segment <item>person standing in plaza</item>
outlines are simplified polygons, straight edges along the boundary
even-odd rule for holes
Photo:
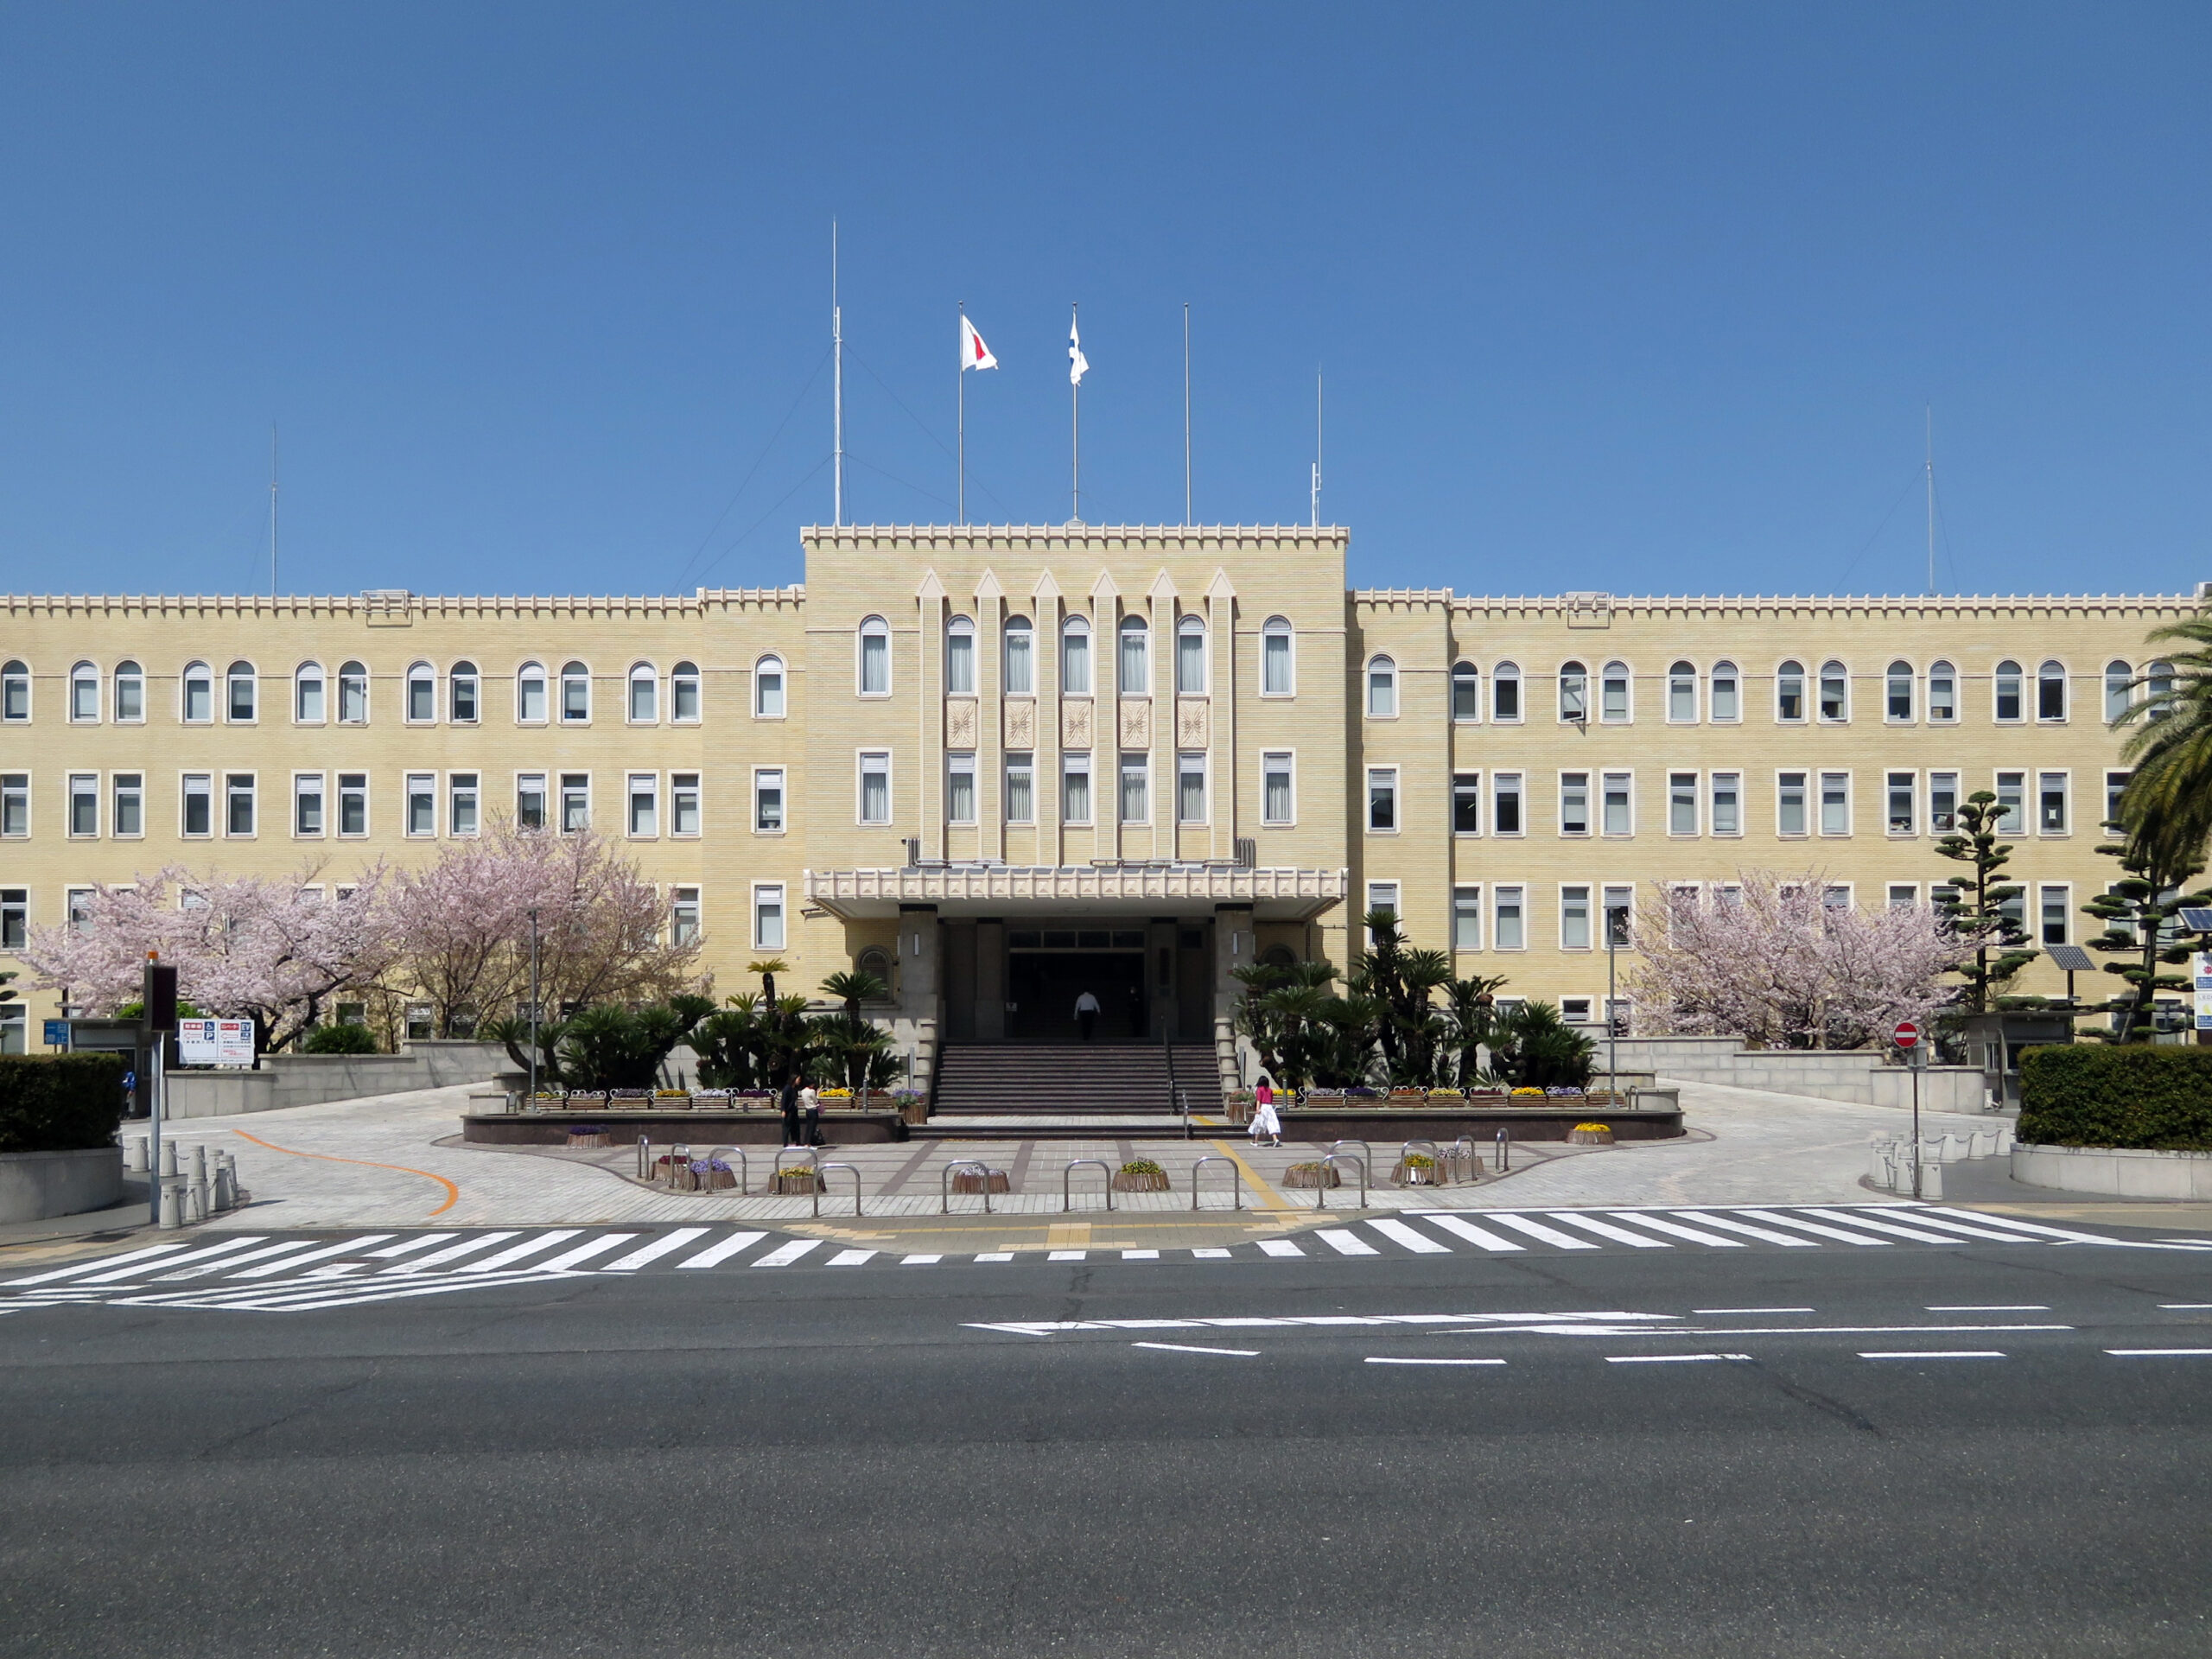
[[[798,1111],[804,1119],[804,1138],[802,1144],[817,1147],[826,1145],[820,1131],[821,1109],[818,1093],[810,1082],[800,1092],[798,1098]]]
[[[1086,988],[1079,995],[1076,1002],[1074,1010],[1082,1040],[1087,1043],[1093,1039],[1096,1021],[1101,1010],[1101,1004],[1091,991]]]
[[[1268,1078],[1263,1072],[1259,1078],[1255,1091],[1255,1104],[1251,1125],[1251,1136],[1256,1147],[1264,1135],[1272,1147],[1281,1147],[1281,1125],[1274,1102],[1274,1092]]]
[[[779,1102],[783,1122],[782,1126],[784,1143],[787,1147],[800,1145],[799,1103],[799,1084],[794,1075],[786,1078],[781,1089]]]

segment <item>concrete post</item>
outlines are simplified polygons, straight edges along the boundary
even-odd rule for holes
[[[162,1142],[160,1150],[160,1168],[158,1173],[164,1179],[176,1176],[179,1173],[177,1157],[176,1143],[170,1141]]]
[[[190,1173],[192,1204],[195,1212],[194,1219],[205,1218],[211,1212],[209,1180],[206,1146],[195,1143],[190,1149]]]
[[[147,1136],[134,1136],[126,1141],[124,1167],[127,1173],[143,1173],[147,1171],[149,1158]]]
[[[159,1179],[159,1214],[158,1227],[165,1231],[181,1228],[184,1221],[183,1198],[184,1183],[182,1178],[168,1175]]]
[[[1236,969],[1250,966],[1255,959],[1255,937],[1250,905],[1217,905],[1216,911],[1213,999],[1215,1048],[1224,1091],[1242,1088],[1245,1082],[1240,1040],[1234,1031],[1234,1007],[1244,987],[1232,975]]]
[[[940,994],[940,932],[935,905],[901,906],[898,947],[899,960],[898,1012],[893,1027],[897,1046],[914,1054],[914,1072],[910,1085],[925,1096],[930,1090],[941,1022]]]
[[[1001,1042],[1007,1034],[1006,930],[1002,918],[980,918],[975,928],[975,1027],[978,1041]]]

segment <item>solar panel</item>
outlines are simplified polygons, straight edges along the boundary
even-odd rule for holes
[[[2201,933],[2212,932],[2212,908],[2189,906],[2179,910],[2178,914],[2184,927],[2189,931]]]
[[[2095,964],[2087,950],[2082,946],[2069,944],[2054,944],[2044,947],[2045,953],[2053,965],[2065,972],[2080,972],[2093,971]]]

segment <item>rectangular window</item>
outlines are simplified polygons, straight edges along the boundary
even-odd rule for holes
[[[1482,893],[1479,886],[1459,886],[1452,889],[1452,949],[1459,951],[1474,951],[1482,949]]]
[[[2026,773],[2019,772],[2000,772],[1996,774],[1994,810],[1998,816],[1994,827],[1999,833],[2015,835],[2024,833],[2026,828],[2025,810]]]
[[[94,890],[87,887],[76,887],[65,890],[65,912],[68,931],[78,934],[89,933],[92,929],[92,908],[95,897]]]
[[[1849,791],[1850,775],[1846,772],[1823,772],[1821,776],[1821,833],[1824,836],[1846,836],[1851,832],[1850,794]]]
[[[1609,836],[1628,836],[1633,833],[1631,774],[1609,772],[1602,776],[1602,802],[1604,833]]]
[[[1603,891],[1603,907],[1607,931],[1605,938],[1613,945],[1621,949],[1632,948],[1634,889],[1631,886],[1607,886]]]
[[[575,832],[588,829],[591,820],[589,774],[560,774],[560,828],[564,832]]]
[[[2130,776],[2126,771],[2109,771],[2105,773],[2105,823],[2109,826],[2118,824],[2120,817],[2120,800]]]
[[[208,774],[184,774],[181,785],[181,834],[188,837],[205,837],[212,835],[212,810],[213,791],[212,777]]]
[[[1368,810],[1366,824],[1370,832],[1393,832],[1398,828],[1396,808],[1397,773],[1395,768],[1370,768],[1367,773]]]
[[[1452,826],[1454,834],[1471,836],[1481,833],[1481,774],[1478,772],[1459,772],[1452,776]]]
[[[1009,753],[1006,758],[1005,818],[1007,823],[1031,823],[1035,821],[1034,767],[1033,754],[1028,753]]]
[[[1295,821],[1293,756],[1287,753],[1270,753],[1262,756],[1263,788],[1262,822],[1273,825],[1288,825]]]
[[[29,830],[29,780],[27,773],[0,774],[0,836],[14,838],[28,836]]]
[[[0,950],[16,951],[26,946],[28,937],[29,890],[24,887],[0,889]]]
[[[1587,835],[1589,831],[1589,775],[1586,772],[1560,773],[1559,833],[1570,836]]]
[[[1293,693],[1292,664],[1292,639],[1287,630],[1278,627],[1267,630],[1262,636],[1262,696],[1287,696]]]
[[[134,838],[143,835],[143,775],[137,772],[120,772],[113,775],[111,782],[111,834],[118,837]]]
[[[2039,891],[2040,923],[2040,942],[2045,945],[2069,944],[2070,888],[2068,885],[2044,885]]]
[[[1896,883],[1889,883],[1886,889],[1886,903],[1890,909],[1912,909],[1919,903],[1919,889],[1916,882]]]
[[[245,837],[255,835],[256,809],[256,782],[254,774],[227,774],[226,778],[226,835],[232,836]]]
[[[1956,828],[1956,813],[1959,802],[1959,774],[1951,771],[1929,773],[1928,821],[1930,834],[1953,834]]]
[[[760,885],[753,887],[753,944],[756,948],[769,950],[782,949],[785,942],[784,901],[785,890],[781,885]]]
[[[785,830],[785,774],[781,768],[755,769],[753,776],[753,791],[755,833],[780,834]]]
[[[1673,836],[1694,836],[1699,831],[1698,774],[1692,772],[1675,772],[1669,775],[1669,833]]]
[[[887,632],[871,631],[863,633],[861,643],[861,695],[869,696],[888,696],[890,691],[890,665],[889,640]]]
[[[676,836],[696,837],[702,833],[702,804],[701,774],[694,772],[671,773],[670,788],[671,833]]]
[[[1777,773],[1777,834],[1801,836],[1808,832],[1807,805],[1807,774],[1800,772]]]
[[[1179,823],[1186,824],[1204,824],[1208,819],[1207,789],[1207,758],[1203,753],[1185,753],[1178,756],[1177,817]]]
[[[2011,930],[2011,937],[2020,938],[2027,937],[2027,888],[2024,886],[2012,889],[2012,895],[1999,902],[1996,907],[1997,912],[2006,920]]]
[[[627,834],[632,837],[652,837],[658,835],[658,779],[655,773],[628,774],[626,789]]]
[[[321,773],[296,774],[294,784],[295,811],[294,834],[302,837],[321,837],[325,832],[324,800],[325,780]]]
[[[1383,911],[1394,918],[1399,915],[1399,884],[1395,881],[1370,881],[1366,887],[1366,915]],[[1370,931],[1369,939],[1371,944],[1373,938]]]
[[[1500,836],[1517,836],[1524,833],[1522,779],[1521,773],[1493,773],[1491,833]]]
[[[28,1050],[28,1009],[22,1002],[0,1005],[0,1054],[24,1055]]]
[[[862,824],[881,825],[892,823],[890,754],[887,752],[871,752],[860,754],[859,820]]]
[[[518,774],[516,785],[516,817],[518,827],[525,830],[543,830],[547,825],[547,796],[545,774],[531,772]]]
[[[1066,753],[1063,758],[1062,820],[1065,823],[1088,825],[1092,818],[1090,757],[1088,753]]]
[[[1567,950],[1588,950],[1591,945],[1591,889],[1586,886],[1564,886],[1560,890],[1560,948]]]
[[[479,774],[473,772],[448,773],[448,828],[449,835],[456,836],[474,836],[480,830],[480,791]]]
[[[1120,821],[1126,824],[1149,823],[1148,758],[1141,754],[1123,754],[1120,760]]]
[[[73,837],[96,837],[99,833],[99,779],[97,773],[70,774],[67,784],[68,803],[68,834]]]
[[[366,773],[342,773],[338,776],[339,814],[338,833],[343,837],[365,836],[369,831],[368,784]],[[540,820],[542,825],[542,783]]]
[[[1517,886],[1493,887],[1495,947],[1499,950],[1520,950],[1525,948],[1525,930],[1522,888]]]
[[[1733,836],[1742,834],[1741,788],[1740,774],[1733,772],[1716,772],[1711,775],[1711,832],[1717,836]]]
[[[976,822],[976,758],[973,753],[957,753],[947,755],[946,819],[950,823],[971,824]]]
[[[700,889],[696,887],[679,887],[672,889],[671,909],[671,935],[672,943],[679,946],[697,942],[701,931],[701,904]]]
[[[1886,775],[1886,826],[1891,835],[1910,836],[1915,832],[1915,807],[1917,779],[1916,773],[1891,772]]]
[[[2065,835],[2068,831],[2069,773],[2062,772],[2044,772],[2039,774],[2037,786],[2037,830],[2042,835]]]
[[[428,837],[435,834],[435,806],[434,774],[407,774],[404,787],[405,810],[405,835],[415,837]]]

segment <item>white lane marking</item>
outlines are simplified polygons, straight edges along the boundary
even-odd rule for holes
[[[380,1275],[388,1276],[410,1274],[447,1263],[518,1236],[518,1230],[509,1230],[476,1236],[397,1266],[381,1269]]]
[[[1505,1214],[1494,1214],[1487,1217],[1498,1224],[1512,1228],[1561,1249],[1595,1249],[1601,1247],[1589,1241],[1576,1237],[1522,1216]]]
[[[1503,1366],[1508,1362],[1502,1358],[1474,1357],[1407,1357],[1365,1356],[1363,1363],[1372,1364],[1420,1366]]]
[[[1960,1242],[1955,1236],[1923,1227],[1910,1226],[1887,1217],[1877,1217],[1862,1213],[1853,1213],[1838,1219],[1847,1219],[1850,1225],[1922,1243],[1955,1243]],[[1834,1216],[1834,1211],[1822,1211],[1815,1213]]]
[[[187,1281],[234,1268],[250,1262],[264,1261],[274,1256],[292,1254],[310,1247],[312,1241],[288,1240],[269,1244],[213,1263],[188,1268],[172,1273],[162,1273],[158,1270],[168,1263],[156,1263],[156,1277],[149,1282]]]
[[[1944,1208],[1916,1208],[1910,1212],[1916,1219],[1931,1225],[1961,1227],[1978,1225],[2055,1238],[2064,1241],[2108,1243],[2117,1242],[2107,1236],[2053,1227],[2005,1217]]]
[[[226,1280],[245,1281],[257,1280],[290,1270],[313,1262],[358,1252],[360,1247],[382,1242],[391,1235],[378,1234],[349,1239],[300,1255],[292,1255],[220,1275]],[[513,1236],[508,1233],[491,1236],[495,1240]]]
[[[2050,1305],[1928,1305],[1923,1311],[1955,1313],[2050,1311]]]
[[[1550,1211],[1549,1218],[1564,1225],[1580,1227],[1602,1237],[1640,1249],[1673,1249],[1672,1243],[1633,1232],[1609,1222],[1576,1212]]]
[[[1972,1224],[1943,1219],[1921,1209],[1896,1209],[1879,1217],[1886,1223],[1892,1214],[1946,1240],[1955,1241],[1965,1238],[1978,1238],[2012,1243],[2037,1243],[2048,1242],[2035,1236],[1991,1226]],[[1850,1217],[1855,1224],[1862,1218],[1855,1213]]]
[[[1813,1306],[1794,1307],[1696,1308],[1692,1310],[1693,1314],[1703,1316],[1741,1316],[1770,1314],[1809,1314],[1817,1311]]]
[[[767,1236],[763,1230],[740,1231],[674,1265],[678,1270],[709,1268],[719,1264]]]
[[[2008,1356],[1999,1351],[1861,1351],[1858,1357],[1870,1360],[1916,1360],[2001,1358]]]
[[[1276,1257],[1302,1256],[1306,1254],[1297,1244],[1287,1240],[1272,1239],[1259,1241],[1259,1249],[1267,1255]]]
[[[601,1271],[613,1273],[634,1271],[703,1236],[711,1230],[702,1225],[679,1229],[649,1242],[605,1266]]]
[[[460,1274],[480,1274],[495,1272],[514,1262],[580,1236],[584,1230],[572,1228],[555,1230],[510,1247],[490,1256],[456,1269]]]
[[[1710,1352],[1683,1354],[1631,1356],[1606,1356],[1605,1359],[1608,1363],[1665,1363],[1732,1361],[1748,1361],[1752,1357],[1744,1354]]]
[[[1058,1250],[1049,1252],[1046,1258],[1048,1262],[1084,1262],[1086,1258],[1086,1252],[1080,1250]]]
[[[1375,1255],[1380,1253],[1348,1230],[1338,1229],[1319,1229],[1315,1235],[1332,1249],[1344,1255]]]
[[[1726,1237],[1719,1234],[1684,1225],[1666,1217],[1643,1212],[1616,1212],[1618,1219],[1631,1220],[1638,1226],[1714,1248],[1744,1248],[1742,1240]]]
[[[1366,1223],[1374,1230],[1409,1250],[1418,1254],[1452,1253],[1449,1247],[1438,1243],[1402,1222],[1378,1218]]]
[[[1708,1211],[1690,1211],[1675,1212],[1684,1219],[1787,1247],[1820,1248],[1813,1240],[1774,1231],[1770,1229],[1757,1227]]]
[[[1489,1230],[1459,1217],[1431,1213],[1423,1215],[1421,1218],[1440,1230],[1452,1234],[1492,1253],[1522,1252],[1528,1248],[1520,1243]]]
[[[840,1252],[825,1264],[833,1267],[850,1267],[861,1265],[873,1258],[878,1252],[873,1249],[849,1249]]]
[[[1818,1236],[1860,1246],[1883,1248],[1891,1247],[1892,1241],[1885,1237],[1869,1236],[1866,1231],[1854,1231],[1770,1210],[1745,1209],[1739,1213],[1755,1221],[1770,1224],[1796,1228]]]
[[[1170,1351],[1233,1357],[1259,1357],[1261,1351],[1249,1351],[1154,1342],[1135,1342],[1130,1346],[1140,1348]]]
[[[630,1233],[616,1233],[593,1239],[539,1265],[538,1271],[550,1273],[568,1270],[596,1255],[601,1255],[637,1236]]]
[[[1533,1323],[1552,1330],[1596,1328],[1602,1333],[1622,1334],[1618,1326],[1637,1329],[1648,1324],[1672,1333],[1681,1330],[1678,1316],[1641,1313],[1578,1311],[1568,1313],[1417,1313],[1363,1316],[1344,1315],[1196,1317],[1135,1319],[1081,1319],[1060,1321],[962,1322],[964,1327],[1039,1336],[1073,1331],[1180,1329],[1184,1330],[1353,1326],[1526,1327]]]
[[[943,1260],[942,1254],[918,1253],[903,1255],[900,1265],[926,1265],[936,1264]],[[1011,1254],[988,1259],[1013,1260]]]
[[[365,1253],[368,1259],[395,1259],[430,1247],[457,1236],[453,1231],[430,1233]]]
[[[2118,1357],[2212,1357],[2212,1348],[2164,1348],[2161,1349],[2108,1349],[2105,1351],[2108,1355]]]
[[[187,1247],[173,1243],[149,1247],[117,1255],[102,1256],[88,1262],[0,1281],[0,1288],[54,1282],[73,1278],[99,1270],[150,1258],[173,1255]]]
[[[817,1239],[792,1239],[776,1249],[755,1260],[751,1265],[755,1268],[779,1268],[791,1264],[820,1246],[823,1241]]]
[[[1197,1248],[1191,1252],[1195,1259],[1226,1259],[1230,1257],[1232,1253],[1230,1249],[1220,1248]]]
[[[993,1252],[979,1254],[974,1258],[976,1262],[1010,1262],[1017,1259],[1014,1252]]]
[[[210,1262],[219,1258],[238,1257],[238,1253],[264,1241],[266,1236],[250,1236],[206,1247],[185,1255],[141,1262],[82,1282],[101,1282],[144,1271],[159,1272],[164,1269]]]
[[[1800,1327],[1776,1326],[1731,1328],[1688,1327],[1694,1334],[1758,1334],[1763,1336],[1806,1334],[1945,1334],[1971,1332],[2063,1332],[2076,1328],[2068,1325],[2012,1324],[1937,1325],[1861,1327]]]
[[[1160,1251],[1156,1249],[1127,1249],[1121,1251],[1122,1258],[1126,1261],[1154,1260],[1160,1259]]]
[[[72,1288],[116,1282],[168,1265],[167,1261],[138,1261],[126,1266],[111,1268],[106,1270],[93,1273],[75,1281]],[[226,1262],[221,1267],[226,1268],[233,1264]]]
[[[2165,1311],[2192,1311],[2212,1309],[2212,1303],[2206,1304],[2164,1304],[2158,1305],[2160,1309]]]

